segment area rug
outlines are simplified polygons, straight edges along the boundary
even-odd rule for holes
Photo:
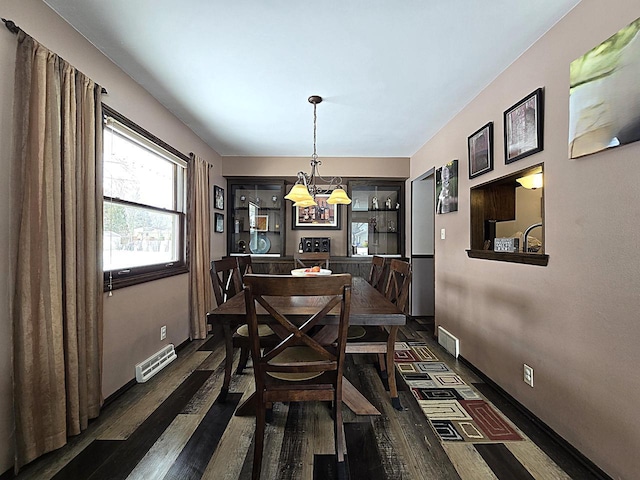
[[[443,362],[422,342],[396,342],[394,359],[396,367],[414,396],[433,429],[443,442],[499,443],[507,441],[518,441],[523,439],[512,424],[471,386],[465,383],[461,377]]]

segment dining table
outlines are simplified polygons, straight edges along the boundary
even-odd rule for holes
[[[346,353],[386,353],[386,371],[388,375],[389,390],[392,403],[396,408],[401,408],[395,379],[394,356],[395,344],[399,327],[406,324],[406,316],[399,308],[363,278],[359,277],[352,277],[352,283],[349,325],[358,325],[368,327],[382,327],[388,332],[385,343],[347,342]],[[207,314],[207,322],[213,326],[217,324],[222,326],[227,360],[225,366],[223,385],[221,391],[221,399],[225,398],[228,392],[232,373],[233,346],[232,337],[233,333],[238,326],[246,322],[245,296],[242,291]],[[287,316],[305,319],[317,310],[313,308],[319,299],[313,297],[295,296],[270,298],[273,306]],[[343,402],[357,415],[380,415],[380,411],[368,401],[346,377],[343,381]],[[330,312],[324,320],[323,328],[313,337],[321,341],[323,336],[329,341],[336,336],[338,319],[338,315]],[[253,410],[249,401],[237,409],[236,415],[248,414]],[[258,304],[256,308],[259,317],[270,315]]]

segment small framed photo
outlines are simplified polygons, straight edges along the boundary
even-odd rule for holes
[[[315,198],[317,206],[303,207],[293,206],[293,222],[292,229],[329,229],[340,230],[340,205],[326,203],[330,195],[326,194],[316,194]]]
[[[224,215],[219,213],[215,213],[215,232],[218,233],[223,233],[224,231]]]
[[[268,227],[268,223],[269,218],[268,215],[256,215],[255,229],[259,232],[266,232],[269,230]]]
[[[533,92],[504,112],[505,164],[509,164],[543,150],[543,88],[538,88]]]
[[[214,197],[215,201],[214,205],[216,209],[220,210],[224,210],[224,189],[216,185],[215,187],[214,185]]]
[[[478,130],[468,137],[469,180],[473,178],[493,170],[493,122],[489,122]]]

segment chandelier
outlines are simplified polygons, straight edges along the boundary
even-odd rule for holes
[[[317,104],[322,103],[322,97],[314,95],[308,98],[308,101],[313,104],[314,111],[313,122],[313,153],[311,157],[311,174],[300,171],[297,175],[297,181],[285,198],[294,202],[294,206],[303,207],[313,206],[317,205],[315,198],[317,194],[330,194],[327,203],[332,204],[350,204],[351,200],[348,196],[342,184],[342,177],[337,177],[325,178],[320,175],[319,168],[321,162],[318,158],[316,147],[317,116],[316,112]],[[325,189],[317,185],[317,181],[320,181],[322,185],[329,185]]]

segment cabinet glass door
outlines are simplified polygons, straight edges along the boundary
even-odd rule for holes
[[[399,182],[360,184],[353,181],[351,185],[350,239],[352,256],[386,255],[391,256],[401,256],[402,248],[402,238],[401,234],[402,214],[401,202],[402,198],[402,187]]]
[[[248,254],[268,256],[280,256],[284,254],[283,233],[283,199],[284,183],[237,183],[230,181],[230,200],[232,206],[229,233],[229,254]]]

